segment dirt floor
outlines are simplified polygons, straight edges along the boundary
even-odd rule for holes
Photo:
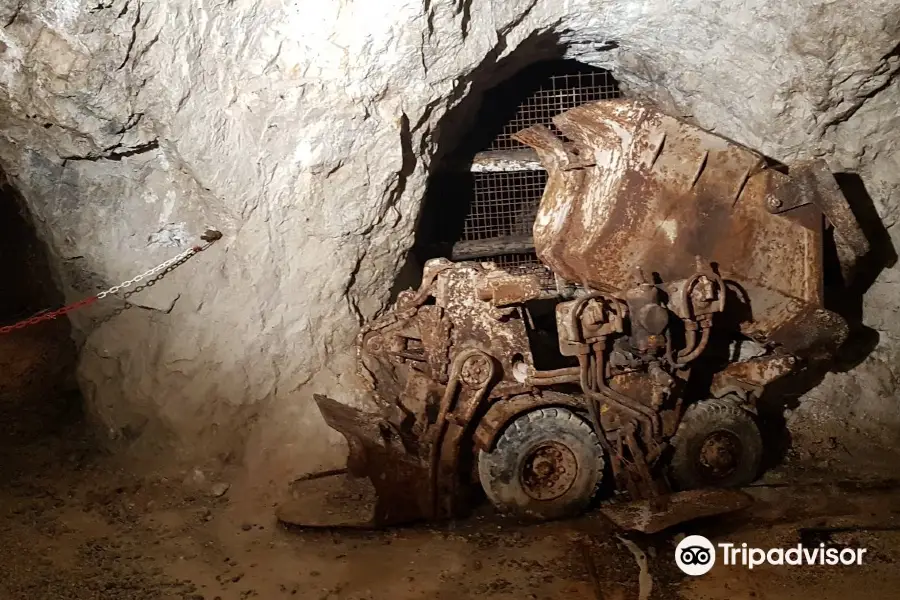
[[[629,600],[766,598],[791,599],[897,598],[900,576],[900,486],[890,482],[837,482],[819,474],[777,471],[749,491],[757,502],[743,513],[687,525],[664,535],[644,536],[619,532],[597,511],[574,521],[528,526],[496,519],[488,511],[462,522],[373,533],[289,530],[276,524],[273,508],[277,499],[242,493],[239,473],[213,475],[195,472],[173,477],[136,477],[114,458],[96,449],[78,413],[78,396],[57,398],[32,368],[51,369],[55,352],[40,339],[20,336],[16,339],[0,337],[0,372],[7,374],[0,390],[0,600],[37,599],[105,600],[160,599],[222,600],[265,599],[404,599],[509,598]],[[709,574],[692,578],[681,574],[674,562],[674,545],[683,534],[703,534],[713,539],[767,548],[797,545],[868,548],[862,566],[760,567],[753,570],[717,565]],[[9,384],[13,373],[20,386]]]

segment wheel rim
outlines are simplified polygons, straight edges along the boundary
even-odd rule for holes
[[[524,492],[536,500],[547,501],[555,499],[563,495],[574,485],[578,472],[577,461],[573,452],[563,444],[556,442],[545,442],[534,447],[526,456],[522,464],[520,479]]]
[[[706,479],[713,482],[722,480],[730,476],[737,470],[741,460],[742,448],[739,438],[731,432],[725,431],[717,431],[710,434],[705,438],[700,446],[697,458],[697,466]]]

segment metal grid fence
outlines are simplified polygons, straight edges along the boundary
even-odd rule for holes
[[[621,95],[616,81],[608,71],[590,71],[551,76],[546,83],[521,103],[514,117],[506,123],[503,130],[491,144],[490,149],[497,150],[525,148],[525,146],[511,138],[512,134],[530,126],[540,124],[550,127],[555,133],[560,134],[552,124],[551,119],[558,114],[585,103],[617,98]]]
[[[463,227],[463,239],[467,241],[518,235],[530,235],[547,179],[547,173],[543,171],[516,171],[512,172],[496,172],[474,173],[474,195]]]
[[[462,239],[467,241],[512,236],[530,235],[547,179],[546,171],[474,172],[474,196],[464,223]],[[511,134],[533,125],[545,125],[561,136],[552,123],[552,118],[558,114],[585,103],[617,98],[621,95],[616,81],[608,71],[590,70],[581,72],[551,76],[519,105],[515,114],[506,124],[487,150],[508,150],[526,148],[523,144],[512,139]],[[551,288],[555,286],[554,274],[541,263],[534,252],[505,255],[486,259],[511,272],[539,274],[544,287]]]
[[[486,260],[493,262],[499,267],[513,274],[534,274],[538,275],[543,288],[548,289],[554,288],[556,284],[553,272],[542,263],[539,260],[534,252],[526,253],[507,254],[491,258]]]

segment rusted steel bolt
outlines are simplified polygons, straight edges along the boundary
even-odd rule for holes
[[[481,356],[474,356],[469,358],[463,363],[460,374],[460,379],[469,386],[476,387],[485,383],[490,375],[490,365],[485,357]]]

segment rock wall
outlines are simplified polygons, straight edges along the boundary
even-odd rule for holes
[[[0,163],[21,191],[50,249],[61,287],[72,300],[142,272],[191,244],[207,224],[222,229],[225,239],[130,299],[135,307],[117,313],[99,306],[72,318],[82,347],[79,374],[90,412],[111,440],[120,440],[138,456],[154,456],[168,463],[240,460],[260,479],[297,474],[342,462],[340,437],[324,427],[310,399],[313,391],[356,402],[351,345],[360,321],[381,310],[410,245],[429,173],[471,120],[482,91],[536,59],[566,57],[612,69],[628,93],[648,97],[671,111],[783,161],[814,155],[827,157],[835,171],[858,173],[887,227],[893,226],[900,208],[899,136],[900,7],[890,0],[794,0],[452,0],[294,0],[0,0]],[[895,268],[882,272],[865,299],[865,321],[881,335],[877,349],[849,373],[830,376],[792,416],[792,423],[842,423],[846,420],[883,438],[900,432],[900,413],[895,402],[900,326],[895,317],[900,282]]]

